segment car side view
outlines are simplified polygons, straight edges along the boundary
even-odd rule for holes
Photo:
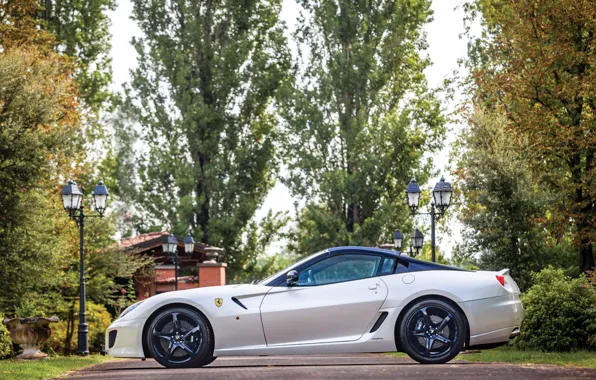
[[[339,247],[328,249],[310,256],[258,283],[200,288],[159,294],[130,306],[106,331],[106,345],[109,356],[130,358],[153,358],[167,368],[205,367],[219,356],[284,355],[403,351],[419,363],[436,364],[448,362],[464,348],[491,348],[504,344],[519,334],[524,312],[519,296],[519,289],[506,268],[500,272],[472,271],[417,260],[390,250],[362,247]]]

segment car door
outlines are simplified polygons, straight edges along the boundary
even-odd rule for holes
[[[376,276],[384,258],[380,255],[375,255],[356,253],[348,253],[328,257],[300,270],[298,283],[291,287],[284,285],[277,286],[267,293],[261,305],[261,315],[267,346],[299,344],[354,341],[360,338],[373,323],[376,316],[387,295],[387,288],[384,282]]]

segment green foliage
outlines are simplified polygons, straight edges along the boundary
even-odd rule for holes
[[[71,312],[67,313],[64,319],[61,318],[60,322],[51,325],[52,331],[52,336],[49,342],[51,347],[54,351],[66,354],[73,353],[77,346],[77,339],[78,311],[79,308],[78,303],[73,303]],[[112,321],[112,316],[103,305],[96,304],[92,302],[87,303],[86,317],[89,328],[89,348],[91,352],[99,352],[100,347],[105,341],[105,331]]]
[[[63,233],[66,217],[60,205],[55,180],[73,170],[82,155],[77,154],[80,140],[74,82],[70,76],[70,67],[67,61],[40,46],[29,46],[4,50],[0,56],[0,80],[4,84],[0,90],[0,103],[2,107],[0,114],[0,195],[0,244],[3,248],[0,270],[0,310],[10,313],[25,299],[36,299],[36,295],[46,293],[49,287],[56,286],[60,278],[56,275],[65,264],[69,233]],[[11,36],[5,36],[3,43],[10,46]],[[48,304],[56,304],[49,294],[46,298]]]
[[[471,93],[474,101],[490,108],[502,109],[509,122],[506,129],[507,136],[515,144],[519,141],[526,140],[525,160],[519,169],[527,168],[536,176],[543,177],[536,184],[538,188],[555,194],[556,198],[550,208],[550,232],[559,239],[564,236],[570,237],[578,256],[578,272],[585,272],[594,268],[593,244],[596,239],[596,193],[593,186],[596,175],[596,136],[593,129],[596,124],[596,79],[596,45],[593,37],[596,33],[596,3],[592,0],[477,0],[466,4],[470,18],[478,16],[483,33],[471,41],[470,66]]]
[[[172,232],[183,236],[190,227],[195,240],[224,248],[228,251],[225,261],[243,261],[243,258],[232,257],[243,253],[234,248],[243,233],[251,233],[247,226],[274,182],[277,160],[275,151],[276,139],[273,101],[276,93],[287,79],[290,65],[290,56],[279,19],[280,0],[263,0],[247,2],[171,2],[163,0],[134,2],[133,16],[145,36],[132,41],[139,55],[139,66],[127,91],[127,106],[141,126],[141,139],[148,152],[135,160],[141,184],[137,198],[142,214],[141,219],[149,225],[167,224]]]
[[[304,255],[331,246],[348,244],[373,246],[383,241],[398,224],[405,232],[409,226],[403,192],[412,176],[422,184],[428,179],[432,165],[422,154],[438,150],[446,121],[434,92],[428,89],[424,71],[431,63],[420,54],[427,46],[422,28],[431,18],[430,1],[387,2],[381,1],[364,2],[319,0],[297,2],[305,9],[299,18],[295,38],[299,44],[300,63],[297,78],[283,93],[284,147],[288,174],[283,178],[293,195],[305,199],[307,205],[298,216],[297,227],[293,234],[291,250]]]
[[[3,314],[0,313],[0,360],[8,358],[12,355],[12,341],[9,333],[6,327],[2,322],[5,318]]]
[[[91,110],[96,111],[105,107],[110,95],[108,88],[112,80],[111,60],[109,54],[111,48],[109,31],[110,21],[108,12],[116,9],[116,0],[89,0],[85,1],[71,0],[44,0],[45,10],[40,13],[47,29],[54,34],[56,38],[57,50],[64,53],[75,60],[77,67],[74,73],[80,95],[86,104]]]
[[[541,173],[534,173],[528,162],[528,150],[533,149],[528,141],[512,139],[507,130],[508,120],[497,110],[488,111],[477,106],[468,120],[468,125],[461,135],[456,149],[458,162],[457,171],[460,189],[466,202],[460,209],[460,217],[466,228],[464,232],[465,244],[460,247],[459,255],[473,261],[475,253],[481,253],[478,264],[482,269],[496,270],[508,267],[522,290],[528,289],[532,283],[532,274],[549,265],[566,268],[576,266],[568,237],[551,233],[550,208],[560,195],[551,193],[539,185],[543,178]]]
[[[0,195],[0,236],[8,232],[19,219],[16,214],[20,202],[30,189],[37,188],[44,183],[39,180],[46,180],[57,166],[67,162],[66,153],[75,147],[76,116],[73,112],[74,107],[73,84],[68,77],[68,68],[57,59],[43,59],[42,55],[34,51],[13,50],[0,54],[0,80],[4,84],[0,89],[0,103],[2,107],[0,114],[0,187],[3,191]]]
[[[281,251],[272,256],[267,256],[265,253],[273,243],[285,237],[284,231],[289,221],[289,217],[281,212],[275,214],[270,210],[266,216],[258,223],[253,220],[249,222],[241,238],[234,245],[229,248],[228,260],[227,281],[234,283],[244,283],[265,278],[283,268],[283,265],[287,264],[287,257]]]
[[[15,308],[15,316],[19,318],[28,318],[41,317],[45,317],[45,313],[43,311],[39,310],[38,303],[31,299],[25,298],[21,300],[20,305]]]
[[[565,276],[563,270],[550,267],[536,274],[534,280],[534,284],[522,298],[526,316],[522,326],[522,333],[516,343],[519,347],[526,349],[536,349],[546,351],[570,351],[582,349],[596,349],[594,342],[596,331],[594,321],[596,314],[596,291],[589,284],[585,276],[575,279]]]

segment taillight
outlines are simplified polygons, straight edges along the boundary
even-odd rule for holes
[[[497,275],[496,278],[499,283],[504,287],[505,285],[505,280],[504,276],[500,275]]]

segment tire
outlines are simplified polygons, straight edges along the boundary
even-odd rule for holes
[[[212,358],[203,363],[202,366],[206,366],[210,364],[218,358],[216,357],[212,357]]]
[[[399,341],[402,349],[414,360],[422,364],[443,364],[453,359],[463,348],[467,332],[465,318],[460,311],[449,303],[441,300],[434,300],[430,299],[421,301],[409,307],[401,321],[398,332]]]
[[[208,322],[204,316],[193,309],[181,307],[175,307],[164,310],[155,317],[147,330],[146,337],[147,346],[152,356],[158,363],[167,368],[186,368],[201,367],[210,363],[214,360],[213,353],[214,344],[212,331]]]

